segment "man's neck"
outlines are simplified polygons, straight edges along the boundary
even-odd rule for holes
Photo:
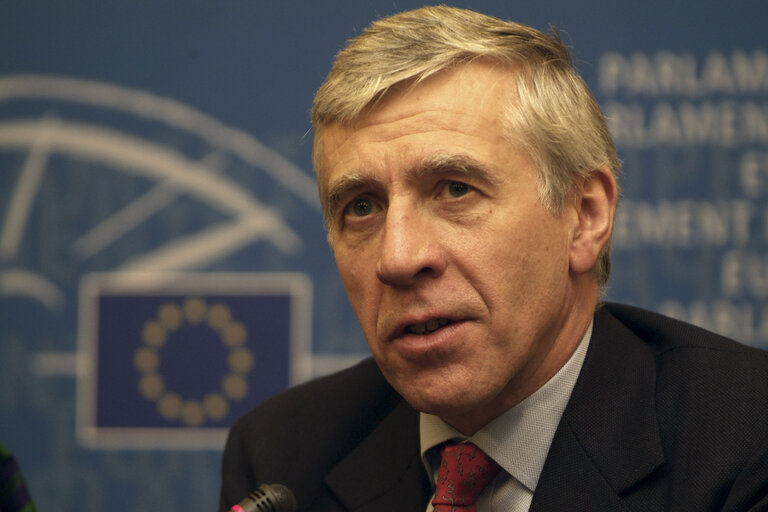
[[[466,436],[471,436],[484,426],[534,393],[550,380],[565,365],[581,342],[593,318],[598,296],[597,285],[586,289],[580,300],[570,301],[571,306],[559,317],[563,320],[559,326],[553,326],[553,335],[550,349],[545,353],[543,358],[525,371],[515,375],[496,397],[472,410],[455,416],[441,416],[442,420]]]

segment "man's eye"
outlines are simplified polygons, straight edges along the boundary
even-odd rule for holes
[[[455,198],[463,196],[467,194],[470,190],[470,186],[465,183],[454,181],[452,181],[447,184],[447,191],[450,196]]]
[[[350,203],[347,209],[348,213],[358,217],[363,217],[368,215],[375,211],[376,206],[374,202],[369,198],[363,198],[356,198],[352,203]]]

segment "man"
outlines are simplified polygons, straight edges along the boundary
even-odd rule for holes
[[[300,511],[445,511],[444,496],[456,507],[455,488],[445,488],[447,469],[457,444],[485,464],[472,474],[490,482],[465,510],[544,511],[630,510],[649,511],[768,510],[768,359],[766,355],[682,323],[628,307],[598,303],[609,272],[609,242],[618,196],[618,159],[604,119],[560,40],[524,26],[454,8],[434,6],[380,20],[346,46],[314,100],[315,166],[331,245],[344,285],[375,360],[298,388],[265,403],[240,420],[231,431],[224,456],[221,510],[226,510],[262,482],[284,484],[294,490]]]

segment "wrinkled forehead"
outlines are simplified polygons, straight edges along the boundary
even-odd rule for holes
[[[315,171],[319,179],[323,174],[323,155],[333,150],[324,136],[328,127],[334,127],[333,132],[343,131],[350,134],[374,124],[384,125],[415,114],[425,117],[431,112],[437,115],[449,115],[453,112],[465,114],[469,104],[477,123],[489,123],[501,126],[506,115],[505,108],[515,95],[520,66],[488,58],[478,58],[471,61],[453,65],[420,80],[410,79],[402,81],[388,88],[371,101],[351,120],[328,119],[314,126],[313,157]],[[333,136],[333,144],[337,143],[338,138]]]

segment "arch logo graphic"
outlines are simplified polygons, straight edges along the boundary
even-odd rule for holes
[[[77,439],[92,448],[160,448],[221,449],[227,426],[256,403],[312,375],[311,334],[312,283],[307,275],[292,272],[292,268],[318,269],[316,245],[322,240],[320,208],[314,178],[248,133],[226,124],[177,100],[117,84],[73,77],[46,75],[0,75],[0,201],[0,324],[0,373],[21,374],[15,361],[31,359],[32,379],[77,377],[76,395],[63,395],[42,406],[10,412],[42,427],[54,416],[50,409],[77,410]]]

